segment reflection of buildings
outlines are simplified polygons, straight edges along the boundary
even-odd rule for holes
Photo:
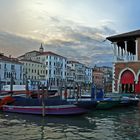
[[[18,59],[13,58],[5,56],[3,55],[5,54],[0,54],[0,80],[2,85],[8,84],[9,86],[11,82],[11,79],[13,79],[13,84],[17,84],[19,85],[23,84],[23,64],[18,61]]]
[[[113,43],[114,51],[114,57],[113,74],[113,82],[112,86],[113,92],[119,92],[136,93],[140,93],[140,30],[135,30],[137,31],[134,31],[118,35],[113,36],[106,38],[109,40]]]

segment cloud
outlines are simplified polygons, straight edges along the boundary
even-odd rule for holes
[[[7,54],[11,54],[15,56],[18,56],[25,53],[25,52],[33,50],[38,50],[39,46],[40,48],[40,43],[43,42],[46,51],[52,51],[66,57],[70,59],[76,60],[86,64],[92,66],[98,63],[108,62],[112,62],[112,50],[108,42],[104,42],[105,38],[106,35],[110,34],[115,33],[115,31],[107,26],[101,26],[97,28],[88,27],[80,25],[71,21],[62,19],[57,17],[52,17],[48,15],[47,21],[43,17],[39,19],[41,20],[45,20],[45,24],[48,21],[47,27],[43,28],[39,28],[33,31],[32,31],[28,34],[20,34],[9,32],[0,32],[0,42],[1,46],[1,51],[5,52]]]
[[[39,40],[35,40],[29,37],[27,37],[19,35],[13,34],[15,33],[6,32],[2,31],[4,32],[0,32],[0,51],[4,53],[6,55],[11,55],[16,57],[17,56],[22,55],[20,54],[24,53],[28,51],[31,51],[33,49],[37,49],[39,44],[40,44]]]

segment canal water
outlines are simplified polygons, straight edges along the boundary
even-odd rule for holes
[[[6,113],[0,112],[0,140],[140,140],[140,109],[137,107],[133,107],[129,108],[122,108],[110,110],[98,111],[97,110],[81,116],[47,116],[43,118],[44,117],[33,115],[27,115],[11,113]]]

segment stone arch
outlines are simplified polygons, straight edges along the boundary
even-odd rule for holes
[[[135,92],[138,94],[140,94],[140,70],[139,70],[136,77],[137,79],[137,81],[135,85]]]
[[[118,89],[117,89],[119,93],[120,91],[120,84],[121,86],[121,91],[123,89],[122,86],[129,86],[128,84],[130,84],[131,88],[133,88],[133,91],[135,91],[134,87],[135,88],[134,84],[136,80],[137,82],[137,77],[134,71],[135,70],[131,70],[133,69],[126,67],[128,68],[126,68],[120,71],[122,72],[119,73],[118,84]],[[123,79],[121,79],[123,75],[124,73],[125,75],[125,72],[129,74],[131,77],[132,78],[133,77],[133,85],[130,81],[132,80],[132,79],[128,79],[128,83],[121,83],[122,81],[121,80]],[[131,74],[132,72],[132,76]],[[125,87],[125,88],[126,88],[127,87]],[[129,83],[129,82],[130,82],[130,83]]]
[[[128,68],[123,69],[119,74],[118,82],[120,82],[121,77],[124,72],[128,70],[129,71],[131,71],[134,75],[134,80],[137,81],[137,77],[134,71],[135,70],[131,70],[133,69],[126,67]]]
[[[140,74],[140,70],[139,70],[136,76],[136,81],[140,80],[139,79]]]

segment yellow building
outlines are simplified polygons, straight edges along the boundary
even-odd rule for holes
[[[20,60],[21,64],[22,62],[24,66],[23,65],[24,80],[24,84],[26,81],[27,80],[31,82],[31,85],[45,84],[46,86],[45,79],[45,68],[44,64],[43,64],[39,62],[38,62],[31,60],[24,59]]]

